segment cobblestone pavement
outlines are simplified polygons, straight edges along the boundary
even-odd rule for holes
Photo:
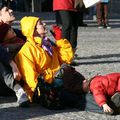
[[[109,30],[105,29],[99,29],[96,27],[96,23],[93,21],[85,21],[88,23],[88,27],[84,28],[83,27],[79,27],[78,41],[78,48],[77,52],[79,57],[75,60],[79,62],[79,66],[75,66],[77,67],[75,68],[88,78],[92,77],[93,75],[100,74],[104,74],[112,72],[119,72],[120,70],[120,20],[112,20],[111,19],[110,24],[113,28]],[[49,110],[37,105],[34,105],[29,108],[19,108],[17,107],[16,98],[14,97],[0,97],[0,120],[120,120],[120,115],[112,116],[102,114],[92,113],[94,112],[79,111],[76,109],[69,109],[58,111]]]

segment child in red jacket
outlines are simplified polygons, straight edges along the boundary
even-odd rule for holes
[[[104,112],[110,114],[114,113],[112,112],[117,112],[116,110],[118,109],[115,109],[120,107],[120,73],[111,73],[103,76],[102,75],[98,75],[89,80],[90,81],[85,80],[83,81],[83,85],[82,85],[84,93],[85,92],[90,91],[93,95],[96,102],[100,107],[102,107]],[[113,106],[112,104],[113,102]]]
[[[120,107],[120,73],[111,73],[109,74],[102,76],[104,75],[98,75],[94,77],[89,80],[83,80],[82,85],[81,84],[81,80],[80,80],[76,82],[72,81],[72,89],[71,88],[71,86],[67,87],[68,89],[73,91],[73,92],[78,93],[78,88],[77,90],[75,89],[79,87],[79,91],[82,86],[82,92],[85,93],[89,92],[92,93],[95,100],[98,105],[103,108],[104,113],[111,114],[115,113],[116,115],[116,112],[120,112],[118,110]]]

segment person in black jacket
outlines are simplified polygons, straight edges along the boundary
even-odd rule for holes
[[[14,91],[17,97],[17,101],[19,105],[20,106],[24,106],[28,105],[28,98],[25,92],[21,86],[20,83],[15,80],[19,80],[18,81],[21,79],[21,75],[18,68],[17,67],[16,63],[14,61],[10,55],[7,51],[8,50],[4,49],[1,45],[0,47],[0,92],[1,90],[0,95],[5,95],[5,94],[9,95],[11,94],[11,90],[9,90],[12,89]],[[1,7],[0,8],[0,24],[1,24],[5,23],[10,25],[15,19],[15,18],[13,14],[13,10],[12,10],[5,6]],[[17,36],[25,40],[25,38],[21,33],[21,31],[16,29],[15,31],[16,31]],[[9,89],[7,88],[11,88]]]

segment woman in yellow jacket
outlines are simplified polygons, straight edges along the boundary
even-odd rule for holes
[[[21,29],[24,36],[26,36],[27,40],[26,42],[18,53],[15,58],[15,60],[17,64],[22,76],[22,80],[24,81],[24,86],[23,86],[27,93],[31,101],[38,82],[38,77],[41,76],[43,77],[44,81],[48,83],[49,84],[53,83],[55,75],[55,74],[60,68],[63,63],[65,63],[70,64],[73,58],[73,54],[71,45],[70,44],[67,39],[63,39],[55,40],[55,45],[52,45],[49,38],[47,37],[46,36],[47,30],[46,32],[45,24],[37,17],[28,16],[24,17],[23,17],[20,22],[21,24]]]

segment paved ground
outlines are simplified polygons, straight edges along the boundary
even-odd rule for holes
[[[88,24],[90,26],[85,28],[79,27],[78,38],[78,48],[77,52],[79,55],[77,61],[79,62],[79,66],[76,66],[76,69],[86,76],[86,78],[89,78],[97,74],[104,74],[112,72],[119,72],[120,70],[120,19],[115,19],[117,20],[111,20],[110,23],[112,27],[113,28],[109,30],[103,29],[99,29],[96,27],[96,23],[93,21],[86,21]],[[17,108],[16,99],[15,97],[0,97],[0,120],[120,120],[120,115],[115,116],[111,116],[103,115],[95,113],[83,111],[79,111],[75,109],[68,109],[60,111],[56,111],[48,110],[39,106],[34,105],[30,108],[26,109],[27,108]],[[17,25],[16,23],[13,25]]]

